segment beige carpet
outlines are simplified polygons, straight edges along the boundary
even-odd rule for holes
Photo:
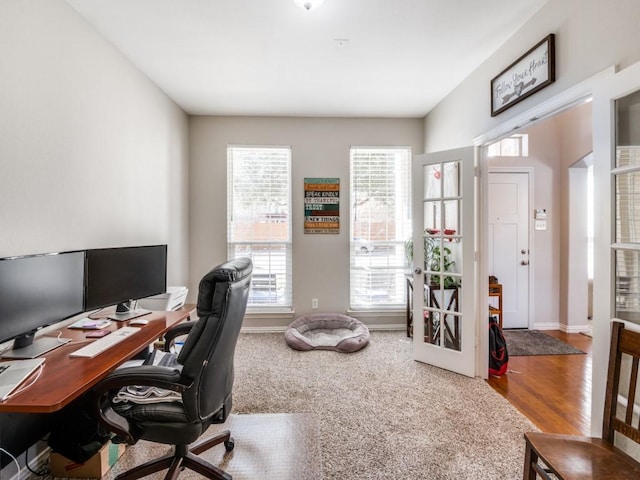
[[[522,475],[524,447],[523,432],[537,429],[501,396],[480,379],[471,379],[413,361],[411,355],[412,345],[402,332],[374,332],[369,346],[359,352],[348,354],[326,351],[297,352],[287,347],[282,334],[241,334],[236,353],[236,375],[234,387],[234,412],[240,414],[269,413],[315,413],[319,419],[322,469],[325,480],[390,479],[519,479]],[[243,449],[242,442],[236,442],[236,449]]]

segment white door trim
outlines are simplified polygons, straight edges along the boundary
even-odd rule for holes
[[[533,230],[531,227],[531,222],[529,222],[528,234],[529,256],[528,283],[528,329],[534,328],[535,308],[535,299],[533,286],[534,284],[533,280],[534,276],[533,273],[535,266],[535,251],[533,239]],[[534,167],[489,167],[488,173],[526,173],[528,180],[528,200],[529,210],[531,211],[533,205],[534,173]],[[528,212],[528,218],[531,219],[531,212]],[[488,181],[487,186],[488,189]]]

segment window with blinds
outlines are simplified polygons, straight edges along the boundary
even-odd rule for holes
[[[411,148],[390,148],[352,147],[350,151],[351,210],[350,223],[350,298],[351,308],[358,309],[405,308],[405,279],[408,263],[405,253],[406,242],[411,238]]]
[[[292,305],[291,256],[292,249],[291,234],[291,153],[290,147],[248,147],[230,146],[227,151],[228,239],[228,258],[247,257],[252,259],[254,267],[248,305],[249,310],[290,310]]]

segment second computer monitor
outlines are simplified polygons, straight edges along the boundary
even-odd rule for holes
[[[117,305],[116,313],[112,318],[123,320],[133,318],[141,313],[134,310],[134,300],[166,292],[167,250],[167,245],[146,246],[93,249],[86,251],[86,275],[85,310],[107,307],[113,305]]]

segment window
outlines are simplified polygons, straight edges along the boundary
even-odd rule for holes
[[[488,157],[524,157],[528,156],[528,134],[516,134],[503,139],[488,146],[487,153]]]
[[[289,310],[292,304],[291,259],[291,149],[287,147],[228,147],[228,175],[227,181],[228,203],[228,258],[247,257],[252,259],[254,266],[252,281],[248,304],[249,310]]]
[[[411,168],[411,150],[407,148],[386,148],[352,147],[350,152],[351,174],[351,187],[350,302],[353,309],[401,308],[405,303],[405,277],[407,266],[405,243],[411,238],[411,206],[410,202]]]

